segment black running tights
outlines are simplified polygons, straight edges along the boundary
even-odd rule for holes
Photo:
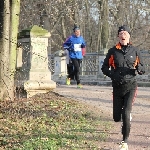
[[[123,122],[122,129],[123,139],[124,143],[125,141],[126,143],[129,136],[131,124],[130,122],[131,116],[132,107],[135,96],[136,91],[136,87],[135,87],[131,89],[130,88],[125,90],[126,89],[118,88],[114,88],[113,86],[113,118],[115,122],[118,122],[122,120]]]

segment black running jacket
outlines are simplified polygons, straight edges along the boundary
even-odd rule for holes
[[[118,72],[121,76],[125,77],[130,76],[135,76],[137,70],[137,73],[141,75],[145,73],[145,69],[143,60],[140,52],[137,47],[135,47],[130,44],[129,44],[126,46],[121,46],[121,45],[119,42],[117,45],[109,49],[101,69],[104,75],[111,77],[114,72]]]

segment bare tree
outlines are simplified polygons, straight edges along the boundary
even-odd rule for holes
[[[0,67],[1,67],[0,78],[1,87],[0,88],[1,93],[0,98],[2,100],[6,99],[13,100],[14,100],[14,75],[15,71],[16,57],[15,52],[16,54],[16,49],[18,29],[18,25],[16,17],[17,18],[19,18],[19,14],[18,9],[19,11],[19,5],[15,5],[21,2],[19,0],[15,0],[9,1],[11,0],[4,0],[1,6],[1,14],[0,12],[1,17],[2,17],[0,21],[1,25],[0,32],[1,30],[1,36],[0,40],[1,44]]]
[[[0,46],[1,44],[1,52],[0,61],[1,59],[0,64],[1,69],[0,76],[1,74],[0,79],[0,89],[1,93],[0,98],[2,100],[9,97],[9,91],[8,93],[9,85],[9,74],[8,76],[9,70],[9,35],[10,19],[10,1],[8,0],[6,0],[1,3],[1,17],[0,15],[1,21],[1,34],[0,32],[1,37],[0,42],[1,42]]]
[[[137,0],[128,1],[120,0],[105,0],[107,1],[101,0],[97,1],[93,0],[82,0],[84,1],[76,0],[22,0],[21,3],[20,26],[20,30],[31,26],[34,24],[41,26],[41,17],[42,19],[42,23],[47,25],[43,28],[49,27],[49,31],[51,32],[51,50],[53,54],[53,52],[62,48],[62,44],[65,38],[71,34],[74,23],[80,24],[81,31],[87,43],[87,50],[90,52],[95,52],[106,47],[110,47],[116,43],[117,30],[120,25],[127,24],[131,29],[132,37],[132,41],[141,48],[144,47],[149,48],[149,45],[147,41],[149,35],[148,31],[149,31],[148,27],[150,23],[149,20],[149,8],[150,6],[149,1],[145,0],[145,1],[141,0],[137,1]],[[145,34],[142,37],[142,42],[143,43],[139,44],[135,41],[139,41],[140,37],[138,36],[141,32]],[[101,8],[99,3],[97,2],[101,2]]]
[[[10,77],[9,90],[9,95],[12,101],[14,98],[15,89],[14,84],[14,77],[16,69],[16,58],[17,42],[18,28],[19,24],[19,20],[20,6],[20,0],[12,0],[11,9],[11,19],[10,23],[11,21],[10,31],[7,33],[10,33],[10,54],[9,73]]]
[[[100,34],[101,38],[100,41],[101,39],[101,45],[100,49],[104,49],[107,48],[108,41],[109,37],[109,26],[108,22],[109,18],[108,20],[109,15],[108,17],[109,14],[108,13],[109,8],[108,10],[108,0],[103,1],[105,0],[102,1],[100,2],[101,4],[100,3],[101,7],[100,6],[101,10],[101,20],[102,24],[101,29],[101,36]]]

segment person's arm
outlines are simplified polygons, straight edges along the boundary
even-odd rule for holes
[[[109,76],[107,77],[111,77],[112,76],[112,72],[114,71],[110,70],[110,66],[112,70],[113,69],[115,68],[112,68],[114,64],[113,61],[114,63],[112,52],[111,54],[111,49],[110,49],[107,54],[104,60],[104,62],[101,69],[104,75]]]
[[[113,49],[110,49],[107,54],[105,60],[104,58],[104,62],[101,69],[104,75],[105,75],[111,78],[111,80],[115,82],[116,84],[120,85],[124,83],[125,82],[123,77],[118,73],[120,72],[115,72],[114,70],[116,69],[115,62],[114,63]]]
[[[140,51],[138,49],[137,52],[137,64],[136,69],[139,75],[141,75],[145,73],[145,65]]]
[[[72,37],[70,36],[71,37],[67,38],[63,45],[63,48],[69,50],[71,46],[72,43],[70,39]]]
[[[85,48],[86,46],[86,44],[84,38],[82,37],[83,38],[81,46],[81,48]]]

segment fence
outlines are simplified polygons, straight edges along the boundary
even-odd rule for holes
[[[145,50],[141,51],[145,65],[145,69],[146,69],[145,75],[148,75],[150,72],[150,51],[148,50]]]
[[[86,53],[86,54],[83,59],[82,62],[81,71],[81,75],[97,75],[99,71],[99,66],[101,62],[99,62],[99,56],[101,56],[97,53]],[[150,72],[150,54],[148,50],[145,50],[141,51],[141,53],[143,57],[144,62],[146,67],[146,70],[145,75],[148,75]],[[54,73],[54,57],[53,55],[49,55],[49,68],[52,74]]]

